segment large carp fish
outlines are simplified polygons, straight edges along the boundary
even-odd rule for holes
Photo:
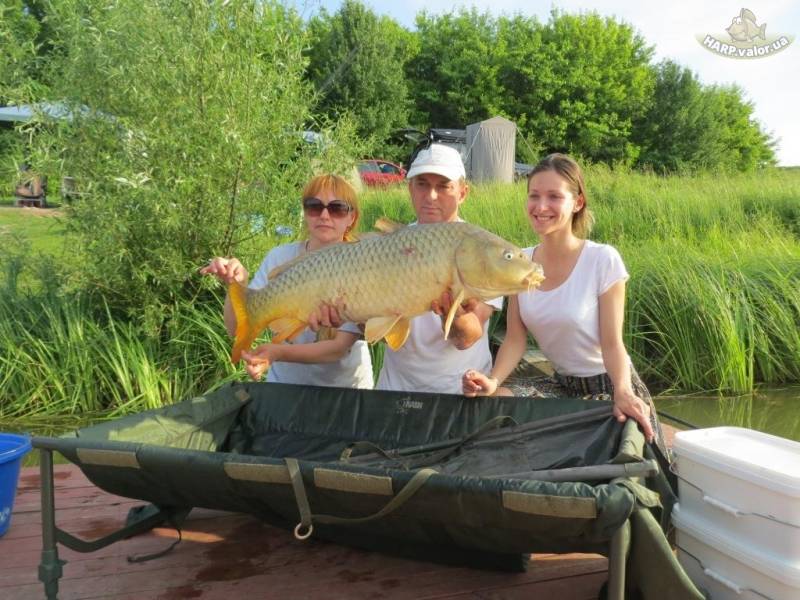
[[[444,336],[446,340],[458,305],[473,298],[483,301],[530,290],[544,279],[541,266],[531,261],[518,247],[475,225],[458,222],[425,224],[397,228],[389,233],[367,237],[357,242],[336,244],[301,256],[276,268],[268,276],[269,282],[263,289],[252,290],[238,283],[230,284],[229,294],[237,322],[232,361],[238,362],[242,351],[249,349],[256,337],[268,326],[273,333],[272,342],[279,343],[300,334],[307,326],[309,317],[322,303],[335,306],[343,320],[365,324],[365,338],[370,344],[383,338],[394,351],[405,343],[410,329],[410,318],[428,312],[433,301],[449,290],[455,298],[444,323]]]

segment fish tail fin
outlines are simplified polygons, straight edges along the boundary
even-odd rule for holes
[[[247,311],[246,300],[248,291],[246,287],[236,281],[229,285],[228,292],[232,308],[236,317],[236,326],[235,339],[231,354],[231,359],[234,364],[238,363],[241,358],[241,354],[243,350],[248,350],[259,333],[251,325],[249,315]]]
[[[766,39],[765,35],[765,31],[766,23],[762,23],[762,24],[759,29],[758,35],[763,39],[765,40]]]

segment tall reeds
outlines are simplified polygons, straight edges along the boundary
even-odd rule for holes
[[[749,392],[758,383],[800,382],[800,172],[774,171],[752,175],[664,177],[591,167],[587,171],[591,207],[598,221],[591,238],[617,246],[630,272],[625,331],[626,341],[636,367],[651,385],[683,391]],[[107,309],[100,294],[89,295],[57,285],[58,261],[47,270],[17,256],[4,256],[0,285],[0,419],[33,419],[46,415],[114,415],[146,409],[199,394],[230,379],[246,377],[229,362],[230,341],[223,327],[219,298],[206,298],[203,302],[177,301],[159,331],[146,330],[144,322],[121,319]],[[525,217],[525,183],[474,186],[462,210],[463,217],[525,247],[537,243]],[[382,215],[405,223],[414,219],[406,188],[402,185],[387,189],[363,193],[364,230]],[[378,369],[383,355],[378,347],[372,351]]]
[[[232,377],[235,371],[229,360],[229,340],[219,325],[220,307],[211,305],[192,306],[186,303],[175,305],[163,337],[148,336],[140,324],[115,318],[105,309],[90,306],[82,297],[50,294],[12,297],[5,293],[0,304],[0,420],[33,419],[41,415],[84,415],[91,418],[101,415],[112,416],[161,406],[217,386]]]

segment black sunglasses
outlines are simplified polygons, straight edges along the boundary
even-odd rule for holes
[[[322,213],[324,209],[327,209],[329,214],[332,218],[342,218],[348,215],[354,209],[351,205],[342,200],[333,200],[326,204],[316,197],[303,198],[303,209],[305,214],[312,217],[319,217]]]

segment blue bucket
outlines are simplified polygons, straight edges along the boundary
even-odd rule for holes
[[[31,450],[30,438],[22,435],[0,433],[0,537],[5,534],[9,527],[17,486],[22,457]]]

